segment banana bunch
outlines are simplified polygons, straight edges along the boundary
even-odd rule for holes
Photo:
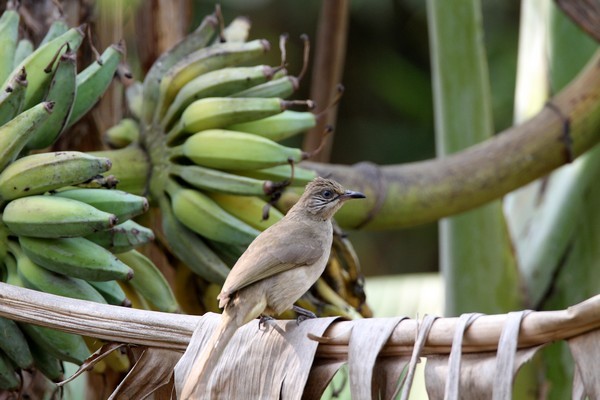
[[[166,279],[153,263],[134,249],[153,240],[154,232],[136,222],[134,218],[147,211],[150,205],[145,197],[114,189],[115,178],[109,175],[112,165],[111,159],[102,156],[74,151],[50,152],[31,151],[44,149],[53,144],[61,134],[80,119],[100,98],[113,79],[124,54],[121,45],[111,45],[90,65],[78,73],[76,66],[76,53],[84,38],[84,27],[70,28],[62,21],[55,21],[37,49],[26,39],[19,39],[20,15],[10,2],[0,17],[0,83],[0,166],[0,280],[7,283],[60,296],[122,306],[138,305],[150,309],[168,312],[179,311],[179,306]],[[17,390],[22,384],[20,371],[38,370],[53,382],[63,380],[62,361],[82,364],[97,346],[96,342],[80,336],[0,318],[0,390]],[[128,359],[114,355],[111,367],[122,371],[128,368]]]
[[[210,15],[187,37],[156,60],[143,81],[129,86],[127,96],[132,118],[124,120],[106,132],[105,143],[124,152],[137,148],[147,150],[151,168],[148,187],[151,198],[160,207],[164,245],[180,260],[175,277],[175,293],[185,312],[219,311],[214,299],[231,266],[259,233],[284,216],[274,206],[285,188],[303,188],[317,174],[296,164],[308,157],[307,152],[280,143],[315,126],[317,116],[309,111],[314,106],[311,101],[287,100],[298,88],[300,78],[288,74],[284,59],[279,67],[260,64],[259,60],[271,47],[265,39],[247,41],[249,24],[238,18],[220,33],[219,15]],[[360,285],[357,259],[335,252],[332,256],[332,278],[322,279],[304,306],[325,314],[357,316],[359,310],[369,316]],[[343,254],[353,253],[349,241],[340,239],[341,246],[348,248]]]

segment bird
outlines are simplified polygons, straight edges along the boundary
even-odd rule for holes
[[[185,399],[197,398],[206,392],[209,378],[225,348],[238,328],[259,317],[261,322],[292,308],[303,317],[315,317],[312,313],[293,305],[299,298],[306,293],[322,274],[328,262],[333,238],[332,218],[347,200],[365,198],[363,193],[346,189],[339,183],[329,178],[317,177],[306,185],[303,195],[282,219],[258,235],[234,265],[227,277],[218,296],[219,307],[223,309],[219,324],[198,356],[190,369],[190,374],[185,381],[180,398]]]

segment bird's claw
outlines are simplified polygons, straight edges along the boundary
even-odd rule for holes
[[[259,331],[263,326],[266,331],[267,326],[267,322],[270,321],[274,320],[274,318],[270,316],[266,315],[261,315],[259,319]]]
[[[308,319],[312,319],[318,317],[314,313],[301,307],[294,305],[291,309],[299,315],[297,316],[296,321],[298,325],[302,322]]]

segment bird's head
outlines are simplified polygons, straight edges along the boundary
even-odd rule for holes
[[[307,185],[303,194],[297,203],[294,208],[302,210],[318,218],[326,220],[331,218],[339,210],[346,200],[367,197],[363,194],[355,191],[347,190],[337,182],[333,180],[320,177],[317,177]]]

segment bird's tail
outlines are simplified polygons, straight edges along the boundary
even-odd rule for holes
[[[218,326],[212,334],[208,342],[202,349],[199,355],[194,361],[189,374],[183,385],[183,388],[180,397],[182,399],[198,399],[208,394],[208,383],[212,374],[215,369],[222,354],[238,327],[236,321],[225,311],[222,315]]]

